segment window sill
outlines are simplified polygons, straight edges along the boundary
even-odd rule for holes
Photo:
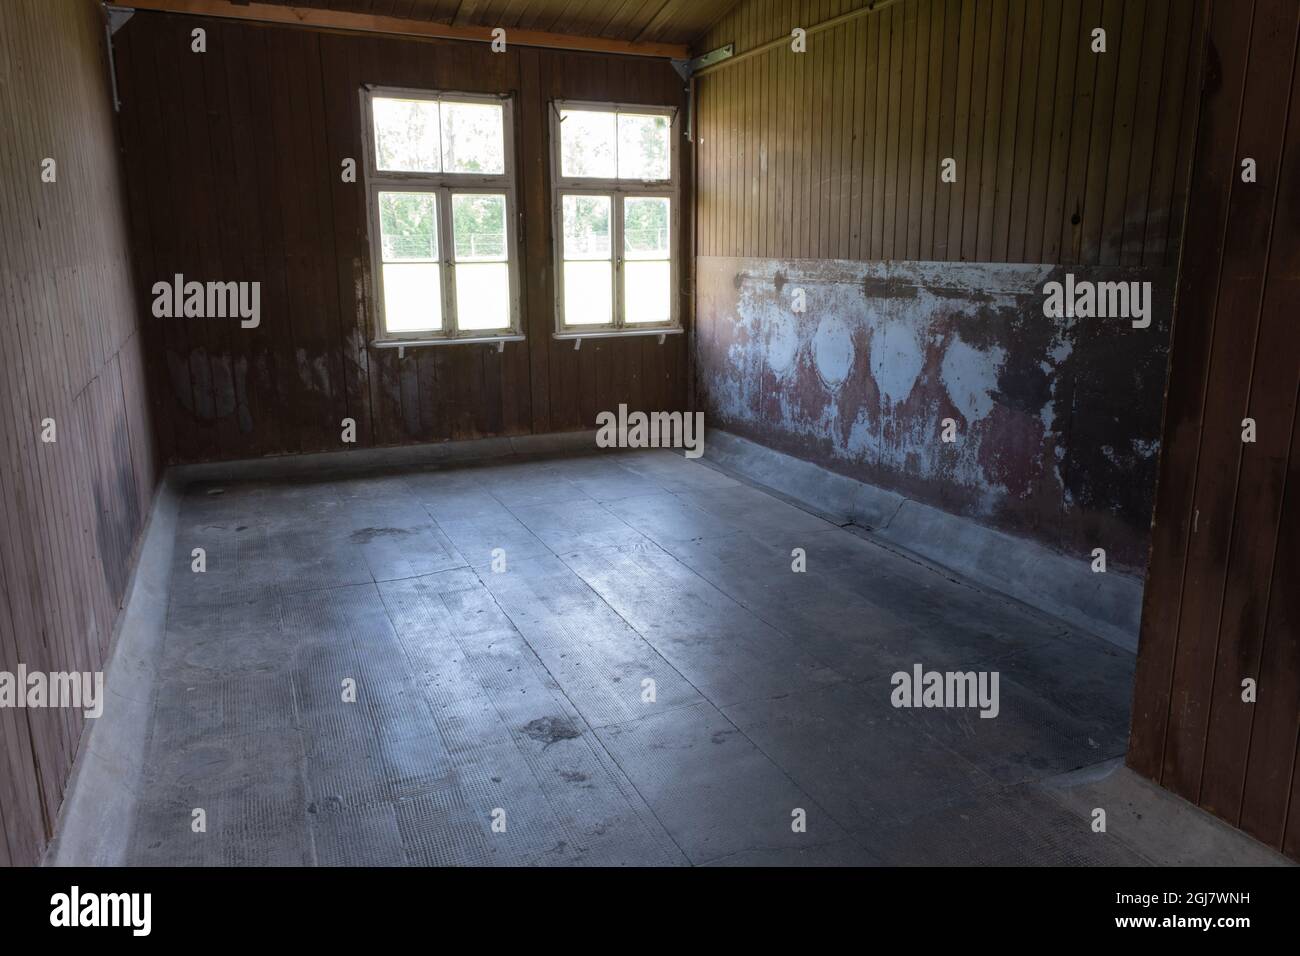
[[[681,327],[664,328],[660,327],[643,329],[594,330],[590,332],[568,331],[558,331],[553,333],[553,338],[560,341],[571,340],[575,343],[575,350],[580,348],[582,340],[587,339],[623,338],[657,336],[662,344],[666,336],[683,334],[685,330]]]
[[[506,342],[525,341],[525,334],[512,333],[506,335],[450,337],[404,340],[390,339],[375,340],[371,342],[371,347],[389,349],[395,348],[399,350],[399,358],[403,355],[406,349],[437,346],[474,345],[496,345],[498,351],[502,351]]]

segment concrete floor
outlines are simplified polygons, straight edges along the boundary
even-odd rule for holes
[[[149,740],[144,801],[137,809],[127,858],[137,864],[671,864],[1146,863],[1141,841],[1090,830],[1089,807],[1059,796],[1051,778],[1124,752],[1134,658],[1119,648],[889,550],[698,462],[662,450],[393,473],[368,478],[191,486],[182,501],[161,673]],[[983,720],[972,710],[894,709],[890,675],[918,664],[937,670],[998,670],[1001,714]],[[806,549],[807,573],[791,572],[793,548]],[[206,548],[206,573],[190,571],[195,547]],[[191,832],[194,809],[206,812],[207,833]],[[806,833],[791,829],[794,810],[806,811]],[[356,682],[356,703],[341,700],[347,679]]]

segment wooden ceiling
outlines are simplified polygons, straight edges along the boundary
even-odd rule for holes
[[[690,44],[734,6],[737,0],[259,0],[266,4],[338,11],[377,16],[390,16],[457,26],[499,27],[648,43]],[[240,0],[228,0],[235,6],[242,5]]]

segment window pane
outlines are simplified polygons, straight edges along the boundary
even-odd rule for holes
[[[616,177],[615,156],[615,113],[585,110],[562,110],[560,127],[561,135],[561,170],[564,177],[597,177],[611,179]]]
[[[628,259],[670,259],[669,245],[670,202],[668,198],[655,197],[649,198],[629,198],[624,199],[624,257]]]
[[[564,320],[566,325],[605,325],[611,322],[612,310],[611,263],[607,261],[565,261],[564,266]]]
[[[497,104],[443,101],[441,105],[442,127],[442,157],[445,171],[455,173],[504,174],[503,107]]]
[[[438,259],[437,195],[432,193],[406,192],[380,192],[379,205],[383,261],[402,260],[429,261]]]
[[[455,265],[455,273],[458,327],[462,330],[493,330],[507,328],[510,324],[509,302],[510,296],[509,265],[504,262],[459,264]]]
[[[501,194],[476,194],[465,193],[452,195],[452,208],[455,257],[458,261],[502,261],[506,259],[505,212],[505,196]]]
[[[563,255],[564,259],[609,259],[611,254],[610,218],[611,197],[605,196],[565,195],[563,199]]]
[[[442,330],[441,306],[440,266],[435,263],[383,263],[384,324],[388,333]]]
[[[669,118],[661,115],[618,114],[618,177],[647,180],[668,180],[670,176]]]
[[[440,162],[438,103],[432,100],[397,99],[375,97],[372,101],[377,169],[384,170],[434,172],[440,171]]]
[[[671,267],[668,261],[626,261],[624,265],[624,316],[626,324],[649,323],[665,323],[671,320]]]

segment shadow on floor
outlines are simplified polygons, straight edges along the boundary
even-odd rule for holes
[[[1124,753],[1134,657],[1003,597],[957,582],[698,462],[659,450],[319,480],[192,485],[181,504],[162,664],[142,791],[128,856],[136,864],[350,865],[539,864],[1137,864],[1158,861],[1118,827],[1094,834],[1087,799],[1067,799],[1052,778]],[[998,673],[998,713],[990,720],[971,707],[894,707],[892,674],[925,671]],[[192,570],[194,548],[205,549],[206,571]],[[792,570],[801,548],[807,570]]]

